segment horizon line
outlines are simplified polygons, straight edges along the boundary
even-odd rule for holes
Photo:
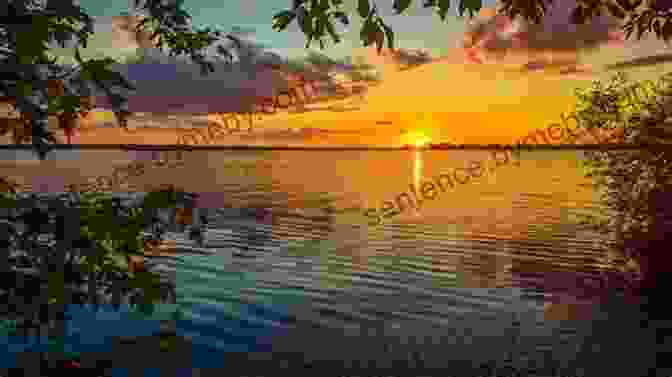
[[[425,146],[298,146],[266,146],[244,145],[196,145],[192,146],[178,145],[126,144],[66,144],[48,145],[52,150],[69,150],[73,149],[92,150],[153,150],[160,151],[164,150],[173,151],[214,150],[294,150],[327,151],[369,150],[373,151],[382,150],[396,151],[417,150],[465,150],[538,149],[542,150],[567,149],[589,150],[596,149],[629,149],[654,148],[670,148],[670,144],[661,143],[650,144],[606,143],[604,144],[445,144],[447,145],[437,144]],[[0,149],[11,150],[33,150],[34,146],[30,144],[15,145],[11,144],[0,144]]]

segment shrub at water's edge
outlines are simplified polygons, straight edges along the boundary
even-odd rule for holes
[[[593,184],[607,210],[603,216],[591,216],[586,223],[593,226],[596,230],[609,236],[610,242],[605,247],[610,250],[611,255],[620,255],[621,270],[634,272],[636,277],[630,281],[630,288],[637,292],[647,295],[664,286],[664,279],[672,274],[672,255],[668,249],[672,233],[672,146],[668,148],[637,148],[630,150],[599,150],[586,152],[586,176],[593,179]],[[672,128],[669,118],[672,74],[666,74],[656,82],[648,81],[629,84],[626,74],[620,73],[606,85],[595,81],[592,88],[577,92],[578,102],[574,115],[578,121],[578,126],[590,130],[605,130],[619,133],[624,143],[636,145],[643,144],[672,145]]]

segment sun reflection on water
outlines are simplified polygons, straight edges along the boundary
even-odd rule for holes
[[[417,149],[414,153],[414,166],[413,170],[414,176],[414,184],[416,188],[418,195],[420,195],[420,191],[421,189],[420,185],[420,181],[422,177],[423,164],[422,155],[422,151]],[[414,211],[415,216],[420,216],[420,209],[416,208]]]

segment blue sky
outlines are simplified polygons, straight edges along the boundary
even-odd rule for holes
[[[232,2],[219,0],[185,0],[185,7],[193,18],[193,24],[200,26],[212,26],[224,31],[230,31],[233,26],[251,27],[256,30],[256,40],[265,45],[271,50],[288,57],[301,56],[305,54],[305,37],[294,23],[287,31],[277,32],[272,29],[272,16],[279,11],[289,8],[291,0],[249,0]],[[421,1],[415,0],[416,4],[403,15],[395,17],[392,12],[392,0],[382,1],[378,2],[387,23],[391,25],[397,36],[397,46],[404,48],[423,48],[438,54],[454,46],[461,40],[465,19],[457,16],[456,2],[444,23],[430,10],[421,8]],[[349,30],[343,30],[343,41],[337,45],[329,45],[322,52],[334,57],[350,55],[353,48],[362,47],[358,38],[359,24],[359,17],[353,12]],[[104,17],[116,16],[129,9],[129,2],[124,0],[103,1],[97,0],[80,0],[80,4],[93,16]],[[100,41],[96,41],[91,45],[101,48],[106,47],[102,35]],[[346,0],[344,5],[353,10],[357,0]],[[485,0],[484,5],[495,5],[495,0]]]

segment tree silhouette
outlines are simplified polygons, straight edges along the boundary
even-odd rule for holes
[[[635,276],[630,279],[631,288],[641,293],[651,293],[669,286],[672,256],[668,249],[672,226],[672,208],[670,204],[672,188],[672,127],[667,120],[672,92],[672,75],[666,74],[656,82],[629,83],[625,74],[619,73],[606,85],[596,82],[592,88],[577,92],[578,101],[577,109],[570,114],[582,128],[610,133],[614,141],[633,145],[633,150],[609,150],[587,151],[587,160],[583,162],[587,170],[587,177],[592,177],[595,190],[602,195],[601,203],[605,205],[605,214],[590,217],[586,222],[602,233],[608,235],[611,242],[606,246],[624,257],[621,263],[624,269],[628,262],[636,267]]]

